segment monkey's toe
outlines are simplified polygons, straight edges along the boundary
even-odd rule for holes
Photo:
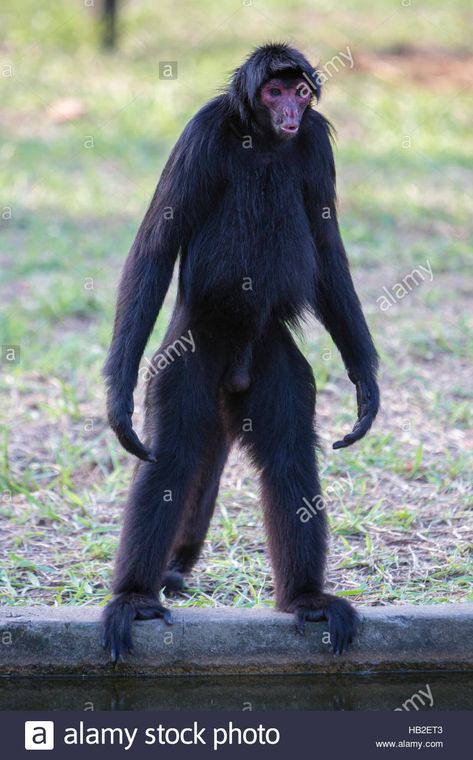
[[[140,594],[131,592],[120,594],[110,601],[104,610],[102,621],[103,628],[102,643],[104,649],[110,652],[111,663],[124,662],[127,654],[133,652],[133,644],[131,631],[133,620],[149,620],[155,618],[162,618],[167,624],[171,624],[171,613],[157,599]]]
[[[305,622],[313,622],[328,621],[330,643],[334,654],[340,655],[347,650],[356,637],[359,625],[359,615],[347,600],[327,594],[320,594],[312,597],[302,598],[293,602],[288,610],[294,613],[296,621],[296,628],[299,633],[305,634]]]
[[[164,578],[162,583],[165,596],[171,596],[185,590],[186,586],[184,577],[182,573],[176,570],[168,570],[165,574]]]

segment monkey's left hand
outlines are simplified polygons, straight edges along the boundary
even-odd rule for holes
[[[108,420],[122,446],[130,453],[145,461],[157,462],[156,460],[146,448],[142,444],[133,428],[132,419],[134,409],[133,396],[130,398],[114,398],[109,394],[107,401]]]
[[[358,380],[349,374],[350,379],[356,386],[358,414],[358,419],[351,433],[347,434],[343,439],[338,441],[333,444],[333,449],[338,449],[347,447],[364,437],[371,427],[379,409],[379,403],[380,397],[378,385],[374,377],[370,377],[363,380]]]

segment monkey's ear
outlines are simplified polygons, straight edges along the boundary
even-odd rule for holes
[[[307,83],[310,87],[314,96],[315,96],[317,103],[320,99],[322,94],[322,72],[316,68],[310,71],[304,71],[303,76]]]

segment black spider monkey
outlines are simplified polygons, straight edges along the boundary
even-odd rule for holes
[[[358,420],[353,430],[333,447],[347,447],[367,434],[378,411],[377,356],[352,280],[337,221],[334,165],[330,123],[311,106],[320,96],[320,76],[301,53],[285,44],[270,44],[257,48],[234,73],[227,91],[208,102],[187,124],[171,154],[129,254],[120,282],[113,338],[104,374],[108,385],[108,420],[125,449],[140,458],[130,489],[113,582],[114,597],[104,610],[104,644],[115,662],[132,650],[131,621],[161,617],[169,623],[170,613],[159,601],[159,588],[178,589],[198,557],[214,509],[220,478],[231,444],[239,440],[260,472],[266,528],[275,579],[277,608],[295,613],[298,630],[304,631],[305,621],[328,620],[333,651],[341,654],[357,632],[357,613],[346,600],[323,592],[327,536],[324,510],[317,510],[313,519],[302,523],[297,509],[321,493],[316,467],[314,418],[315,386],[311,368],[295,344],[289,328],[297,324],[305,310],[311,310],[322,322],[337,345],[357,393]],[[180,256],[179,289],[173,314],[160,354],[188,334],[195,349],[183,352],[147,382],[144,446],[132,428],[133,395],[142,356],[171,279],[178,252]]]

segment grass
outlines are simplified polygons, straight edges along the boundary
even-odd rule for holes
[[[303,345],[318,383],[318,426],[323,446],[320,459],[332,532],[328,580],[334,590],[366,604],[473,601],[473,463],[471,362],[473,343],[471,242],[473,210],[470,188],[473,169],[471,123],[473,96],[463,80],[473,62],[467,51],[472,12],[466,0],[432,1],[427,10],[388,0],[314,4],[304,0],[220,4],[209,0],[176,4],[137,0],[122,8],[120,49],[112,55],[99,51],[93,12],[77,1],[26,1],[0,10],[0,25],[6,32],[2,45],[0,143],[4,179],[0,207],[1,228],[0,344],[20,347],[18,363],[9,363],[3,348],[0,379],[2,428],[0,440],[0,597],[3,604],[100,604],[106,601],[124,499],[133,463],[121,450],[105,424],[101,368],[109,340],[118,273],[170,148],[188,118],[221,84],[250,47],[268,39],[290,39],[322,64],[350,46],[355,66],[340,69],[327,85],[321,109],[337,125],[339,190],[342,225],[356,284],[381,355],[383,408],[373,432],[356,448],[334,453],[330,446],[354,421],[354,395],[334,346],[322,329],[311,322]],[[241,454],[235,451],[225,473],[216,514],[203,557],[192,577],[189,593],[174,603],[184,605],[271,605],[271,575],[265,550],[256,477]],[[429,261],[434,275],[384,312],[376,300],[416,267]],[[169,83],[158,78],[159,60],[178,60],[178,79]],[[156,345],[170,315],[171,292],[151,340]]]

